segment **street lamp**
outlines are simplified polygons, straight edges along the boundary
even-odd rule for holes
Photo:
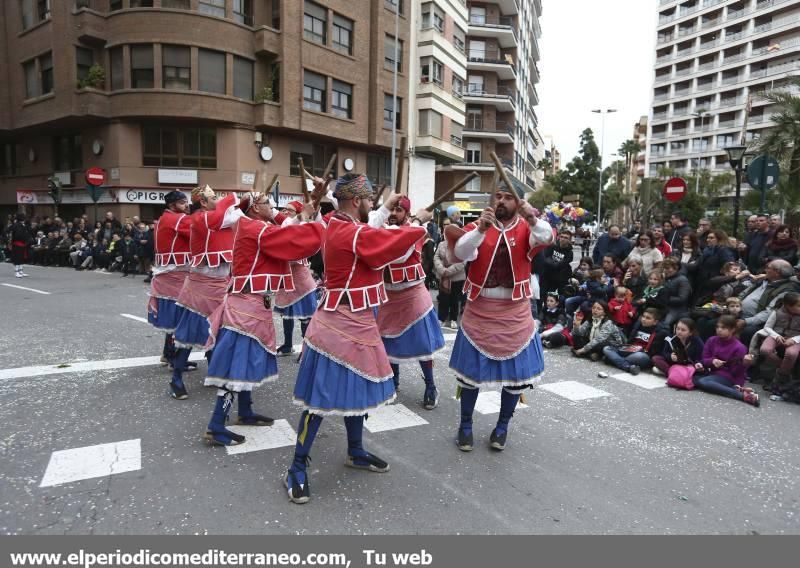
[[[701,109],[696,112],[692,113],[692,115],[701,119],[701,126],[700,131],[702,137],[702,133],[704,130],[704,123],[706,118],[710,118],[712,116],[711,113]],[[696,176],[695,193],[699,195],[700,168],[701,158],[698,154],[696,169]]]
[[[734,214],[734,221],[733,236],[738,239],[738,229],[740,206],[741,188],[744,157],[747,149],[744,145],[727,146],[724,150],[728,153],[730,166],[734,169],[736,176],[736,192]]]
[[[593,109],[592,113],[601,114],[601,138],[600,161],[600,165],[598,189],[597,222],[597,234],[599,234],[602,223],[602,191],[603,163],[604,141],[605,119],[607,114],[618,112],[616,109]]]

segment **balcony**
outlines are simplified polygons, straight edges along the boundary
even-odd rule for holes
[[[498,50],[485,50],[469,49],[467,68],[473,71],[489,72],[496,73],[501,80],[511,80],[516,78],[513,57]]]
[[[415,144],[415,153],[436,159],[439,162],[450,163],[463,161],[464,157],[463,140],[456,136],[451,135],[450,140],[444,140],[438,137],[430,135],[418,135]]]
[[[266,102],[255,104],[253,108],[253,124],[257,127],[274,127],[282,124],[282,115],[280,103]]]
[[[519,0],[494,0],[493,3],[499,6],[501,13],[505,15],[514,15],[519,13]],[[537,13],[541,15],[541,5],[538,0],[536,0],[536,3],[539,4]]]
[[[496,121],[485,120],[481,117],[469,116],[463,129],[463,136],[469,138],[493,139],[499,143],[513,143],[515,138],[514,133],[514,122],[498,120]]]
[[[254,33],[254,50],[256,54],[260,56],[269,55],[281,55],[281,32],[272,28],[262,26]]]
[[[498,43],[501,48],[512,48],[517,46],[517,37],[515,29],[516,25],[513,18],[505,17],[493,18],[481,15],[470,15],[468,33],[471,36],[477,36],[487,38],[494,38]]]
[[[492,105],[500,112],[514,112],[516,108],[514,98],[514,91],[506,87],[499,87],[491,91],[484,88],[483,85],[471,83],[463,94],[465,103],[470,104]]]
[[[73,25],[78,34],[78,39],[82,44],[97,46],[103,46],[106,42],[106,24],[105,17],[100,13],[88,8],[81,8],[73,12]]]

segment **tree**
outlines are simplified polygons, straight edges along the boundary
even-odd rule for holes
[[[580,206],[596,214],[598,184],[605,186],[610,176],[607,172],[603,172],[602,181],[600,175],[600,153],[594,138],[593,130],[586,128],[580,136],[580,149],[578,154],[566,165],[565,169],[557,171],[554,175],[546,176],[546,180],[558,194],[561,199],[568,195],[580,195]]]
[[[775,89],[764,93],[763,97],[775,106],[770,119],[775,125],[763,134],[757,146],[758,153],[771,155],[779,161],[781,168],[781,179],[777,188],[767,193],[768,205],[772,206],[771,210],[785,209],[791,213],[800,213],[800,98],[790,89]],[[790,86],[800,86],[800,79],[796,78],[791,81]]]
[[[626,172],[626,192],[631,192],[632,188],[632,179],[635,166],[637,162],[637,158],[641,150],[640,144],[633,139],[629,139],[622,144],[618,150],[618,154],[625,157]]]
[[[549,205],[554,202],[558,202],[561,197],[559,194],[548,181],[545,181],[541,188],[531,194],[528,200],[531,205],[542,211]]]

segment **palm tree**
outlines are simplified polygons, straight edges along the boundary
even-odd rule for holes
[[[791,81],[788,89],[777,89],[768,91],[763,94],[763,98],[774,105],[770,120],[776,125],[767,130],[762,136],[758,144],[759,153],[771,155],[778,159],[781,166],[781,180],[771,201],[775,201],[777,205],[794,212],[800,211],[800,97],[794,87],[800,87],[800,79],[796,78]]]
[[[626,187],[629,193],[632,189],[632,172],[637,161],[638,154],[642,151],[639,143],[632,139],[629,139],[622,144],[618,150],[618,154],[625,157],[625,161],[627,170]]]

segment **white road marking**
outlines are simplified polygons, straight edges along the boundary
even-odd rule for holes
[[[457,336],[456,334],[443,334],[444,339],[447,341],[455,341],[455,340]]]
[[[492,414],[497,414],[500,412],[501,400],[501,391],[481,391],[476,402],[475,409],[478,413],[485,415]],[[528,405],[519,402],[516,409],[521,409],[528,408]]]
[[[652,374],[644,373],[635,376],[628,373],[622,373],[620,374],[611,375],[611,378],[638,386],[645,389],[650,390],[661,388],[666,388],[666,379],[663,377],[659,377]]]
[[[416,426],[428,424],[428,422],[401,404],[394,404],[382,406],[378,409],[369,413],[369,417],[364,423],[366,429],[374,433]]]
[[[160,356],[145,357],[81,362],[76,361],[57,365],[50,365],[23,367],[8,369],[0,369],[0,381],[32,377],[80,372],[89,372],[160,365]],[[203,352],[193,352],[190,356],[189,361],[200,361],[206,358]]]
[[[121,316],[130,319],[140,322],[145,323],[149,323],[147,319],[139,316],[131,315],[133,314],[122,313]]]
[[[49,487],[82,480],[107,476],[141,469],[141,439],[135,439],[126,441],[85,447],[53,452],[39,487]]]
[[[28,291],[36,293],[43,295],[51,295],[51,293],[46,291],[39,290],[27,287],[10,284],[6,283],[2,283],[2,285],[8,287]]]
[[[545,390],[574,402],[579,401],[596,398],[611,396],[610,393],[595,388],[576,381],[564,381],[560,382],[547,384],[538,387]]]
[[[240,435],[244,435],[246,439],[244,443],[236,446],[226,446],[227,455],[234,455],[289,446],[294,446],[296,442],[296,434],[294,430],[287,420],[280,419],[275,421],[272,426],[230,426],[228,429]]]

